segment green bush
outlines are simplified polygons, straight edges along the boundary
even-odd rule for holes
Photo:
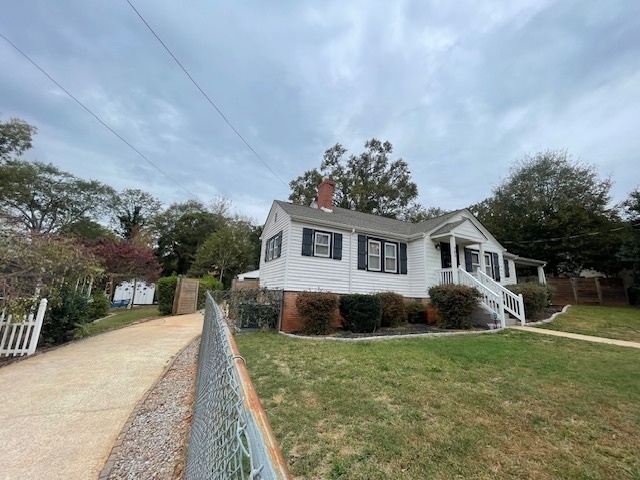
[[[394,292],[385,292],[379,293],[377,295],[381,302],[381,327],[396,327],[405,324],[407,321],[408,312],[406,303],[403,296]]]
[[[297,309],[302,321],[302,332],[308,334],[321,335],[325,335],[330,332],[332,321],[335,315],[338,304],[338,299],[337,295],[328,293],[308,292],[302,292],[297,295],[296,302]]]
[[[89,320],[93,320],[101,318],[107,315],[108,311],[109,313],[110,304],[108,296],[101,292],[93,292],[88,304],[88,308],[87,315]]]
[[[223,290],[224,288],[223,284],[217,279],[213,277],[207,275],[199,279],[199,284],[197,305],[197,309],[201,309],[205,308],[206,298],[206,292],[208,291]]]
[[[381,325],[381,318],[382,310],[381,301],[379,297],[375,295],[355,294],[350,294],[341,296],[339,306],[341,314],[343,318],[343,327],[347,330],[360,333],[372,332]]]
[[[429,290],[430,300],[434,307],[438,309],[442,319],[440,324],[443,328],[460,329],[466,329],[472,327],[471,315],[476,307],[481,296],[480,292],[474,288],[461,285],[441,285],[432,287]]]
[[[156,288],[158,299],[158,310],[161,315],[171,315],[173,311],[173,304],[178,278],[177,276],[172,276],[170,277],[164,277],[159,279],[156,283]]]
[[[74,336],[74,331],[79,328],[88,321],[89,301],[86,295],[79,290],[77,291],[70,286],[65,284],[59,290],[50,293],[48,297],[49,303],[44,319],[41,332],[43,343],[47,345],[54,345],[64,343],[73,340]]]
[[[525,308],[525,315],[527,319],[537,319],[550,302],[551,291],[547,286],[536,282],[528,282],[526,283],[508,285],[506,288],[516,294],[522,294]]]
[[[425,318],[426,306],[422,302],[418,301],[414,301],[406,304],[407,315],[407,319],[409,323],[413,324],[417,324],[426,323],[426,316]]]

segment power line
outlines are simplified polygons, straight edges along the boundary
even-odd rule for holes
[[[189,79],[228,125],[249,149],[263,164],[285,187],[289,188],[289,185],[279,176],[275,172],[244,138],[227,118],[217,106],[203,90],[187,70],[167,46],[156,33],[153,29],[131,2],[130,0],[126,0],[129,5],[149,30],[186,75]]]
[[[154,168],[168,178],[179,187],[199,202],[202,202],[198,197],[174,179],[154,163],[106,123],[91,110],[67,90],[17,46],[4,35],[0,32],[0,36],[26,59],[39,70],[59,88],[72,99],[91,115],[101,124],[128,146]]]
[[[627,226],[619,227],[612,229],[608,230],[605,232],[601,231],[582,234],[573,235],[566,237],[557,237],[545,239],[528,240],[520,241],[504,241],[500,243],[508,244],[526,244],[545,243],[566,240],[574,239],[583,237],[600,235],[604,233],[608,233],[617,231],[625,229],[629,227],[628,224]],[[632,227],[640,224],[631,224]]]

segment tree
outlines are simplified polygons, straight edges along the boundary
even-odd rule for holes
[[[139,279],[151,282],[155,281],[159,276],[162,269],[156,258],[152,249],[148,247],[137,245],[130,241],[105,238],[101,238],[89,244],[89,249],[99,260],[108,276],[124,279]]]
[[[421,222],[435,218],[436,218],[445,214],[449,212],[439,207],[433,207],[425,208],[421,205],[419,203],[415,203],[407,209],[402,219],[410,222],[415,223]]]
[[[26,151],[32,148],[32,137],[37,133],[37,128],[18,118],[12,118],[6,122],[0,121],[0,164],[4,161],[8,160],[12,155],[20,156]]]
[[[186,274],[190,268],[198,248],[209,236],[223,226],[227,224],[228,220],[226,215],[228,208],[214,202],[209,208],[215,209],[213,212],[199,202],[191,200],[183,203],[174,203],[154,218],[153,227],[157,234],[157,246],[156,253],[163,267],[163,275],[169,275],[174,272],[180,274]]]
[[[116,196],[114,201],[112,222],[116,225],[117,232],[126,240],[130,240],[140,233],[144,228],[148,227],[154,217],[161,211],[162,203],[156,198],[149,193],[138,189],[125,189]]]
[[[80,219],[61,228],[59,233],[64,236],[71,237],[87,240],[95,240],[101,238],[115,238],[114,232],[99,223],[88,218],[80,218]]]
[[[99,276],[102,271],[101,265],[92,253],[80,242],[74,239],[51,235],[31,234],[5,232],[0,235],[0,297],[31,297],[39,290],[43,293],[67,281],[76,282],[79,278]]]
[[[628,225],[628,236],[619,253],[619,258],[633,271],[633,285],[637,303],[638,295],[640,291],[640,188],[636,188],[622,204],[624,215]]]
[[[57,233],[63,228],[82,219],[98,219],[102,214],[107,212],[113,200],[114,192],[112,188],[94,180],[83,180],[59,169],[51,164],[18,160],[9,160],[0,167],[0,223],[20,230],[37,233]]]
[[[250,237],[252,232],[252,226],[245,221],[235,221],[221,228],[207,238],[205,242],[199,247],[189,273],[195,276],[202,276],[208,274],[213,274],[228,287],[232,278],[246,268],[251,260],[253,247]]]
[[[310,170],[289,183],[292,190],[289,199],[296,203],[309,204],[317,195],[317,186],[325,176],[336,182],[334,205],[338,207],[395,218],[403,218],[417,197],[418,193],[416,184],[411,181],[411,175],[406,162],[400,158],[390,162],[389,157],[394,149],[390,142],[381,142],[374,138],[365,143],[365,151],[358,156],[352,155],[345,159],[347,151],[342,145],[337,144],[326,151],[319,169]]]
[[[493,196],[469,208],[501,242],[514,253],[547,261],[547,270],[556,274],[576,274],[585,268],[592,268],[605,273],[616,273],[621,265],[616,260],[616,253],[621,244],[620,228],[622,224],[617,209],[609,207],[611,182],[609,178],[599,178],[596,168],[574,160],[565,150],[547,150],[532,156],[526,156],[512,165],[508,177],[493,190]]]

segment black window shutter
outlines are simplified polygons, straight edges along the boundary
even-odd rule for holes
[[[452,261],[453,268],[457,268],[456,269],[460,266],[459,259],[459,245],[456,245],[455,263],[453,262]]]
[[[366,236],[362,235],[358,235],[358,270],[366,270],[366,264],[367,246],[366,242],[367,242]]]
[[[333,251],[332,258],[337,260],[341,260],[342,258],[342,243],[343,235],[338,233],[333,233]]]
[[[402,274],[407,274],[408,270],[408,265],[407,248],[407,244],[405,243],[400,243],[399,246],[399,257],[400,261],[399,266],[399,273]]]
[[[504,264],[504,267],[505,277],[510,277],[510,274],[509,263],[507,259],[505,259],[503,260]]]
[[[499,258],[497,253],[492,253],[493,257],[494,275],[494,279],[499,282],[500,280],[500,273]]]
[[[313,256],[313,229],[303,228],[302,249],[302,256]]]
[[[267,262],[268,260],[268,253],[269,245],[269,241],[268,239],[265,243],[264,261]]]
[[[278,242],[279,248],[277,258],[281,257],[283,247],[282,242],[283,233],[281,230],[278,234]]]
[[[470,249],[466,248],[464,248],[465,262],[465,267],[466,271],[471,273],[473,270],[473,264],[472,253]]]

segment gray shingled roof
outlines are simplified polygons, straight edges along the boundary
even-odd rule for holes
[[[279,201],[275,202],[290,216],[294,219],[307,221],[320,224],[340,226],[395,235],[408,236],[416,234],[429,232],[461,210],[454,211],[433,219],[417,223],[412,223],[370,214],[334,207],[332,212],[326,212],[320,209]]]

